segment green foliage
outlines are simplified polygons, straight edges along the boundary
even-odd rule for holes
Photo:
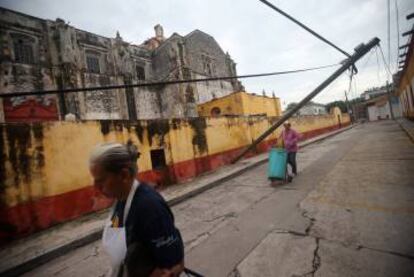
[[[348,111],[347,106],[345,102],[345,101],[340,100],[342,101],[336,101],[326,104],[327,111],[330,111],[330,109],[336,106],[338,106],[340,109],[342,113],[344,113]]]
[[[327,111],[330,111],[331,108],[337,106],[339,107],[342,113],[348,112],[348,110],[347,105],[345,101],[339,100],[341,101],[336,101],[326,104]],[[361,98],[355,98],[350,100],[349,101],[349,105],[351,106],[353,105],[365,101]]]

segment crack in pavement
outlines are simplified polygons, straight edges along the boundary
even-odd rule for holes
[[[273,191],[272,191],[269,193],[254,201],[248,208],[250,209],[254,208],[252,207],[254,206],[260,202],[268,198],[274,194],[277,190]]]
[[[302,215],[305,218],[309,220],[309,224],[305,231],[306,235],[309,235],[310,232],[315,223],[316,219],[312,217],[308,214],[308,211],[301,209],[303,210]]]
[[[186,249],[188,245],[188,249],[186,250],[190,251],[192,248],[196,247],[194,246],[190,247],[192,243],[197,241],[198,240],[203,237],[207,237],[211,235],[210,231],[205,231],[207,232],[204,232],[200,234],[199,234],[194,238],[186,242],[184,242],[185,247]]]
[[[224,215],[218,216],[214,218],[207,220],[203,220],[203,222],[211,223],[212,222],[217,221],[217,223],[212,226],[212,228],[207,231],[203,232],[199,234],[194,238],[186,242],[184,242],[185,248],[187,248],[187,252],[189,252],[200,243],[205,239],[212,235],[217,229],[219,227],[229,218],[233,218],[237,217],[237,213],[231,212]]]
[[[384,253],[400,257],[412,260],[414,260],[414,255],[406,254],[393,251],[380,249],[369,247],[361,245],[358,245],[356,248],[357,250],[366,249],[373,251]]]
[[[305,231],[305,236],[315,237],[313,238],[317,239],[319,245],[319,240],[323,240],[329,242],[338,244],[345,248],[352,248],[357,250],[366,249],[374,251],[388,254],[404,258],[411,260],[414,260],[414,255],[407,254],[388,250],[374,248],[362,245],[356,245],[351,243],[351,244],[338,240],[332,240],[324,238],[320,236],[312,235],[310,235],[310,232],[314,225],[316,221],[316,219],[310,216],[308,212],[306,210],[302,209],[303,210],[302,215],[304,217],[309,220],[310,220],[310,224],[308,226]],[[301,233],[293,231],[286,231],[284,232],[296,235],[303,236]],[[352,209],[346,209],[346,211],[352,213]]]
[[[312,236],[307,233],[303,233],[290,230],[276,229],[271,232],[273,232],[279,234],[290,234],[295,236],[306,237],[314,238],[316,246],[314,251],[313,253],[312,266],[312,270],[303,274],[299,275],[292,275],[292,277],[313,277],[318,269],[320,268],[321,264],[321,258],[319,255],[319,243],[321,239],[322,238],[314,237]]]
[[[241,275],[238,269],[237,268],[237,267],[233,269],[233,271],[228,274],[227,277],[241,277]]]
[[[217,220],[223,221],[228,218],[233,218],[237,217],[237,214],[234,212],[230,212],[228,213],[223,215],[217,216],[211,219],[202,220],[204,221],[202,222],[210,223]]]
[[[279,234],[291,234],[297,236],[306,237],[310,236],[308,234],[295,231],[289,230],[276,229],[272,232]]]
[[[320,239],[319,238],[315,238],[316,243],[316,247],[314,252],[313,267],[312,275],[310,276],[314,276],[317,270],[320,268],[321,264],[321,257],[320,257],[318,252],[319,250],[319,243]]]

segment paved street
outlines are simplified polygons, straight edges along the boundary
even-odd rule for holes
[[[299,175],[292,184],[271,188],[266,178],[266,165],[262,165],[182,203],[173,207],[177,224],[183,235],[186,246],[186,266],[208,276],[414,276],[414,168],[414,145],[395,122],[384,122],[362,125],[321,142],[306,147],[298,153]],[[95,242],[49,262],[24,276],[104,276],[109,269],[107,260],[100,246],[100,242]]]

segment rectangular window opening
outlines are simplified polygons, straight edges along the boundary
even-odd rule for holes
[[[34,63],[33,52],[32,46],[19,41],[14,43],[15,61],[18,63],[32,64]]]
[[[86,58],[88,71],[94,73],[100,73],[100,71],[99,58],[97,56],[89,55]]]
[[[140,66],[136,66],[136,68],[137,76],[138,80],[145,80],[145,71],[144,67]]]
[[[166,161],[164,149],[155,149],[157,150],[152,150],[150,151],[152,167],[154,169],[163,169],[167,166]]]

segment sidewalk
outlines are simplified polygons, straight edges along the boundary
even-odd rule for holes
[[[0,273],[5,273],[6,276],[14,276],[18,275],[50,260],[71,251],[76,248],[92,242],[100,238],[104,221],[108,215],[108,211],[106,210],[100,212],[88,215],[67,223],[61,224],[12,243],[8,245],[0,251],[1,262],[0,263]],[[209,189],[250,169],[266,162],[268,155],[264,153],[248,159],[243,160],[236,164],[224,166],[213,172],[207,173],[196,178],[189,182],[172,186],[160,192],[170,205],[175,205],[191,197]],[[301,147],[317,142],[352,128],[352,126],[313,138],[300,143]]]
[[[407,134],[410,138],[413,143],[414,143],[414,122],[404,118],[401,118],[396,120],[400,126]]]

